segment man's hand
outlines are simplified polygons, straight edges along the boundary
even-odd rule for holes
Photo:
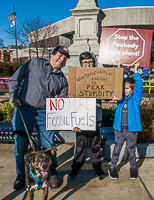
[[[17,108],[19,108],[21,106],[21,102],[20,99],[11,99],[10,101],[11,105],[12,105]]]
[[[115,95],[113,99],[115,101],[120,101],[121,99],[122,98],[118,97]]]
[[[72,131],[75,132],[81,132],[81,129],[77,127],[74,127]]]
[[[138,71],[138,67],[139,69],[140,63],[138,61],[136,64],[135,62],[134,68],[134,72],[137,73]]]

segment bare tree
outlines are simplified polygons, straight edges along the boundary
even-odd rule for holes
[[[4,42],[0,37],[0,48],[4,47],[4,43],[2,42]]]
[[[37,57],[39,57],[40,53],[42,58],[47,51],[49,47],[52,47],[52,43],[47,39],[50,38],[55,34],[56,34],[58,28],[56,25],[52,24],[52,20],[48,20],[48,21],[44,19],[40,16],[38,15],[34,17],[27,17],[28,16],[24,15],[23,21],[21,21],[17,27],[17,39],[20,43],[29,48],[29,53],[35,53]],[[5,29],[5,30],[10,36],[14,37],[14,30],[10,28]]]
[[[18,42],[19,40],[19,31],[17,28],[16,33],[15,32],[15,29],[11,27],[6,27],[8,28],[4,28],[4,31],[12,38],[12,42],[14,40],[15,41],[15,33],[16,35]]]
[[[24,18],[23,22],[20,23],[20,36],[19,40],[25,45],[27,45],[29,42],[29,50],[37,55],[38,58],[39,56],[39,52],[40,52],[42,57],[47,50],[50,45],[48,40],[47,39],[49,38],[57,32],[58,27],[57,27],[50,22],[52,22],[51,20],[47,21],[43,19],[39,16],[38,15],[35,17],[28,17],[24,16]]]

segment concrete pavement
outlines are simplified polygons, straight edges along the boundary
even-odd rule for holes
[[[73,200],[77,200],[81,199],[86,200],[101,200],[99,199],[108,200],[150,200],[154,199],[154,158],[150,158],[142,159],[137,160],[137,166],[139,169],[139,178],[136,180],[131,180],[129,176],[129,165],[128,161],[123,162],[119,163],[117,168],[119,175],[119,179],[115,180],[111,180],[108,175],[104,180],[100,180],[96,177],[92,167],[91,167],[89,158],[87,153],[85,163],[77,179],[71,179],[69,175],[70,174],[73,155],[74,146],[71,144],[60,144],[58,147],[58,155],[57,155],[59,167],[58,168],[58,173],[60,180],[61,186],[57,189],[50,190],[48,198],[50,200],[66,200],[64,199]],[[16,191],[11,188],[16,177],[15,171],[14,148],[14,144],[2,144],[1,142],[0,147],[0,199],[3,200],[22,200],[25,193],[25,188],[21,190]],[[109,166],[109,162],[103,159],[104,150],[102,152],[102,167],[106,174],[108,170]],[[34,195],[34,200],[42,200],[41,195],[42,191],[36,191]]]

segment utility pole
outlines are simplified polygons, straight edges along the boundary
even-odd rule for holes
[[[16,18],[14,19],[15,21],[15,41],[16,51],[17,63],[18,61],[18,50],[17,41],[17,37],[16,24]],[[13,3],[13,9],[15,14],[15,5]]]

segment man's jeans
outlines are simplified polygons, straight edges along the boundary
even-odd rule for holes
[[[145,80],[149,80],[149,76],[143,76],[144,81]],[[148,85],[149,85],[149,82],[143,82]]]
[[[37,110],[33,110],[23,105],[19,108],[22,114],[29,133],[30,135],[33,130],[34,126],[35,127],[38,133],[40,141],[41,146],[45,148],[45,149],[56,146],[55,145],[54,138],[54,131],[47,131],[46,128],[46,111],[42,109]],[[16,166],[17,178],[25,179],[24,157],[25,153],[26,153],[29,142],[28,140],[17,134],[15,134],[15,154]],[[18,109],[15,108],[15,109],[12,121],[13,127],[13,131],[22,131],[26,133],[26,131]],[[57,168],[56,151],[52,158],[51,172],[51,176],[55,176],[57,175],[56,166]]]

